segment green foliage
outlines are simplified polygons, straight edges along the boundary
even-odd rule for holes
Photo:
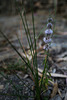
[[[48,83],[48,79],[46,74],[47,72],[46,73],[47,64],[47,60],[44,60],[44,68],[41,80],[40,85],[39,84],[38,70],[37,59],[37,53],[36,49],[37,51],[36,44],[36,38],[35,33],[34,20],[34,16],[32,11],[32,17],[33,27],[34,41],[34,47],[32,44],[32,39],[29,32],[28,26],[27,22],[26,17],[25,18],[26,23],[27,25],[25,26],[24,20],[22,15],[20,11],[20,15],[22,20],[26,35],[29,45],[31,53],[33,64],[33,68],[32,70],[31,63],[27,57],[26,55],[26,60],[18,51],[12,44],[9,40],[4,34],[1,30],[0,32],[6,39],[12,47],[17,53],[21,58],[23,60],[24,64],[24,65],[20,67],[22,68],[17,67],[19,66],[19,63],[16,63],[12,65],[9,65],[8,70],[12,71],[10,70],[14,71],[15,70],[21,70],[19,69],[24,70],[23,67],[23,66],[27,66],[27,68],[31,71],[33,78],[35,82],[34,81],[35,85],[35,92],[36,90],[35,94],[36,92],[35,96],[36,100],[40,100],[40,97],[41,91],[43,87],[42,87],[44,82],[45,84],[44,85],[46,87]],[[8,75],[6,78],[5,75],[1,72],[0,74],[5,78],[8,80],[9,80],[9,81],[13,86],[13,88],[17,91],[18,91],[16,86],[12,83],[12,81],[8,79]],[[17,37],[23,52],[25,53],[23,46],[22,44],[21,46],[21,43],[18,37]],[[23,95],[21,96],[19,94],[19,97],[16,93],[16,97],[17,96],[22,100],[21,97],[24,97]],[[46,78],[45,79],[45,83],[44,81],[44,74]],[[8,94],[3,94],[6,95],[10,95]],[[23,16],[27,16],[25,15]]]
[[[42,89],[43,91],[43,86],[45,90],[48,85],[48,81],[49,79],[47,75],[48,69],[48,57],[49,55],[47,51],[45,52],[47,56],[46,57],[43,62],[44,68],[41,79],[39,80],[38,74],[38,70],[37,57],[37,48],[36,43],[39,36],[37,38],[35,33],[34,18],[33,5],[31,1],[32,7],[31,5],[32,14],[32,18],[33,30],[34,42],[34,46],[33,43],[31,36],[30,29],[29,31],[26,15],[25,11],[23,8],[24,13],[22,16],[22,12],[20,12],[19,8],[18,8],[20,16],[22,20],[23,25],[25,30],[26,37],[29,45],[32,58],[33,66],[31,66],[31,62],[28,58],[26,55],[26,59],[20,54],[20,53],[13,45],[9,40],[7,37],[8,36],[5,36],[3,32],[0,30],[0,32],[8,42],[11,46],[13,48],[23,61],[24,62],[23,65],[21,63],[21,67],[17,67],[19,66],[19,62],[16,63],[12,65],[9,65],[8,70],[25,70],[23,66],[27,66],[27,67],[30,71],[32,74],[35,85],[35,94],[36,92],[35,96],[36,100],[40,100],[41,96],[40,98],[41,94]],[[8,76],[5,76],[3,72],[0,72],[1,75],[5,78],[12,84],[14,89],[17,91],[18,91],[16,86],[13,84],[11,80],[9,80]],[[22,48],[23,53],[25,53],[25,55],[27,54],[26,53],[22,44],[21,43],[20,39],[19,39],[17,35],[18,40],[20,44],[21,50]],[[19,100],[23,100],[20,98],[25,96],[21,95],[23,96],[17,95],[16,96],[17,96],[21,99]],[[43,100],[47,100],[49,99],[45,97]],[[42,30],[39,35],[41,34],[43,30]],[[5,95],[10,95],[8,94],[2,94]],[[11,94],[12,95],[14,96],[15,95]],[[19,78],[18,75],[17,77]],[[44,78],[45,75],[45,80]]]

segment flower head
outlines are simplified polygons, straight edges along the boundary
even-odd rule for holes
[[[51,29],[46,29],[45,31],[45,35],[49,35],[53,34],[53,30]]]
[[[53,33],[52,27],[53,25],[52,26],[53,19],[52,18],[48,18],[47,22],[48,20],[47,29],[45,31],[45,38],[44,36],[43,40],[45,44],[45,46],[43,46],[43,49],[48,51],[49,50],[51,46],[50,46],[52,41],[51,36]]]
[[[52,41],[52,39],[51,38],[44,41],[46,43],[51,43]]]

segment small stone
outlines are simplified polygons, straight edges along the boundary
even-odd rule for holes
[[[28,77],[28,75],[27,73],[24,77],[24,79]]]
[[[4,87],[4,85],[0,85],[0,89],[1,91]]]
[[[56,72],[56,68],[55,67],[52,71],[52,73],[55,73]]]

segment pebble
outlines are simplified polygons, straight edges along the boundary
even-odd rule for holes
[[[28,77],[28,74],[27,74],[23,77],[24,79]]]
[[[1,91],[4,87],[4,85],[0,85],[0,89]]]

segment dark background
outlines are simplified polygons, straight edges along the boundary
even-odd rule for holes
[[[63,16],[66,17],[67,17],[67,0],[32,0],[34,5],[34,11],[37,11],[38,9],[43,10],[41,9],[48,10],[48,9],[53,10],[54,8],[54,3],[56,6],[58,15],[59,13],[63,13]],[[24,6],[27,12],[30,12],[31,4],[31,0],[0,0],[0,14],[4,14],[11,15],[17,14],[17,12],[16,5],[20,7],[20,9],[23,5]]]

